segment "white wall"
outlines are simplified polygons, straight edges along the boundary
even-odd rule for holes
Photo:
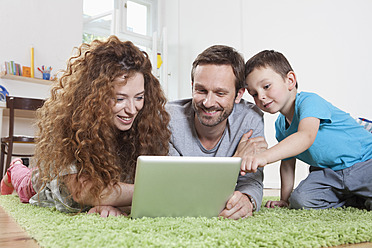
[[[299,90],[316,92],[337,106],[356,117],[361,116],[372,119],[372,109],[367,101],[372,91],[372,30],[370,26],[372,19],[370,12],[372,8],[372,1],[366,0],[309,0],[305,1],[287,0],[278,1],[274,0],[255,1],[251,0],[233,0],[229,1],[219,0],[161,0],[164,24],[168,29],[169,53],[169,90],[174,89],[169,95],[169,99],[191,97],[190,71],[192,62],[199,53],[209,46],[216,44],[226,44],[234,47],[244,55],[246,60],[263,49],[272,49],[282,52],[289,60],[297,75],[299,83]],[[272,187],[276,188],[280,186],[278,167],[278,163],[265,167],[265,187]],[[265,130],[267,140],[270,146],[276,144],[274,126],[275,116],[265,114]],[[296,184],[307,175],[307,166],[298,162],[296,180]],[[252,101],[250,95],[244,98]]]
[[[82,38],[82,0],[0,0],[0,28],[1,32],[0,45],[0,62],[2,67],[4,62],[12,60],[25,66],[30,66],[30,47],[34,46],[35,73],[35,77],[42,77],[40,72],[35,68],[43,66],[53,66],[52,74],[61,69],[65,69],[66,62],[72,52],[73,47],[80,45]],[[49,87],[44,85],[40,85],[0,79],[0,84],[6,87],[10,94],[18,96],[27,96],[39,98],[44,98],[49,95]]]
[[[53,66],[52,74],[61,69],[65,69],[67,60],[71,55],[73,47],[79,46],[82,39],[82,0],[0,0],[0,61],[2,68],[5,61],[10,61],[12,60],[25,66],[30,66],[30,47],[34,46],[35,72],[35,77],[42,77],[40,72],[35,68],[43,66]],[[50,86],[46,85],[5,79],[0,78],[0,85],[4,85],[11,95],[18,96],[40,98],[45,98],[49,96]],[[19,118],[16,123],[18,132],[16,134],[34,135],[34,129],[32,125],[33,120],[24,118]],[[4,136],[8,129],[8,117],[4,116],[1,131]],[[30,150],[24,146],[17,145],[16,149],[22,152]]]

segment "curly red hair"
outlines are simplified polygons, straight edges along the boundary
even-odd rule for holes
[[[99,195],[107,186],[121,182],[133,183],[137,157],[141,155],[167,155],[170,135],[168,128],[169,116],[164,107],[166,100],[160,84],[151,72],[152,66],[147,54],[141,51],[129,41],[123,42],[114,36],[110,36],[106,42],[96,40],[90,44],[82,44],[78,49],[77,54],[69,59],[67,67],[59,81],[52,88],[51,95],[42,108],[38,110],[38,120],[39,136],[36,147],[35,156],[40,173],[40,180],[45,183],[55,178],[62,179],[61,175],[69,174],[71,165],[75,165],[78,171],[76,180],[85,179],[95,181],[89,193],[98,199]],[[131,129],[127,131],[118,131],[113,122],[112,99],[116,99],[114,89],[114,79],[124,74],[131,75],[136,72],[143,73],[145,86],[144,106],[137,116]],[[82,185],[75,190],[79,195]]]

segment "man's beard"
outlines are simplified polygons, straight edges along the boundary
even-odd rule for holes
[[[201,104],[197,106],[194,102],[192,105],[195,112],[200,123],[205,126],[209,127],[213,127],[216,126],[222,122],[229,117],[229,116],[233,110],[233,105],[232,107],[224,108],[218,108],[214,107],[207,109]],[[213,116],[209,116],[204,113],[205,110],[210,111],[218,111],[220,115]]]

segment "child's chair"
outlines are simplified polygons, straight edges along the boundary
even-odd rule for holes
[[[40,99],[27,98],[10,96],[6,96],[6,106],[9,110],[9,128],[8,137],[1,137],[1,146],[0,169],[0,181],[8,168],[11,162],[12,156],[19,157],[32,157],[34,154],[17,154],[13,153],[13,147],[14,143],[26,143],[31,144],[35,143],[35,138],[32,136],[14,135],[15,119],[15,110],[20,110],[35,111],[39,108],[44,104],[44,100]],[[6,162],[4,167],[4,157],[6,153],[7,156]]]

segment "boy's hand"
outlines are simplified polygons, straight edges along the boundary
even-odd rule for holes
[[[245,161],[242,161],[241,168],[241,174],[243,177],[246,173],[247,172],[256,172],[258,167],[264,167],[268,162],[264,156],[260,155],[255,155],[257,156],[250,156],[245,159]]]
[[[285,207],[289,207],[289,205],[287,201],[281,200],[279,201],[267,201],[265,205],[265,207],[270,208],[281,207],[279,208]]]

